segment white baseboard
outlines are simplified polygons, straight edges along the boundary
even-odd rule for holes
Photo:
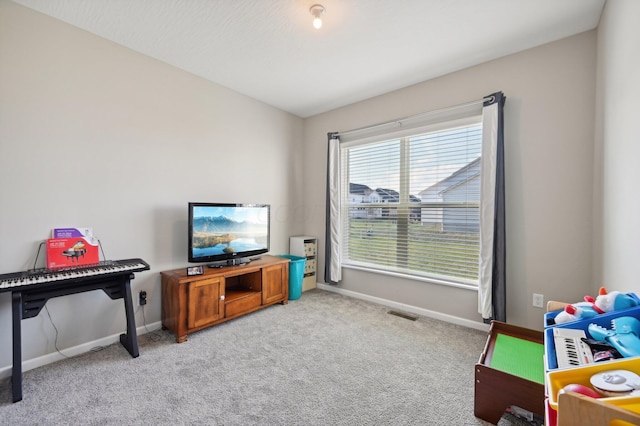
[[[482,331],[488,332],[490,325],[474,321],[414,306],[388,300],[348,290],[342,289],[338,287],[321,283],[317,283],[317,288],[324,290],[333,292],[347,296],[364,300],[402,311],[427,317]]]
[[[64,356],[57,352],[50,353],[39,357],[27,360],[23,360],[22,365],[22,372],[26,371],[46,365],[63,359],[79,355],[88,352],[97,347],[104,347],[120,341],[120,333],[72,347],[61,350]],[[161,328],[161,321],[136,328],[137,337],[139,336]],[[0,368],[0,379],[10,378],[12,373],[12,366]]]

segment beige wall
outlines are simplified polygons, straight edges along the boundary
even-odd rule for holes
[[[541,328],[543,310],[532,307],[532,293],[543,293],[546,299],[577,301],[594,290],[591,273],[592,257],[593,151],[596,57],[596,31],[592,31],[516,54],[310,118],[305,120],[305,204],[314,206],[317,212],[324,212],[326,133],[332,131],[344,131],[409,115],[472,101],[499,90],[506,94],[505,121],[506,204],[507,224],[507,320],[512,323],[533,328]],[[345,269],[339,289],[416,307],[439,316],[452,316],[468,325],[481,321],[477,308],[477,292],[353,270]],[[324,216],[317,216],[309,224],[306,233],[321,236],[321,252],[324,248]],[[325,265],[321,257],[320,270]]]
[[[602,243],[596,246],[596,259],[602,258],[602,269],[595,271],[602,283],[610,288],[622,291],[640,293],[640,281],[638,277],[638,242],[640,238],[640,201],[638,186],[640,179],[640,168],[638,164],[640,157],[640,129],[638,125],[640,114],[640,79],[637,74],[640,67],[640,28],[636,22],[640,12],[640,2],[633,0],[607,1],[598,32],[598,116],[596,138],[596,151],[602,154],[596,166],[602,174],[599,184],[601,201],[598,205],[598,225],[596,235],[602,238]]]
[[[31,268],[40,242],[48,237],[52,227],[92,226],[108,259],[142,258],[152,265],[152,271],[138,274],[132,284],[134,296],[143,288],[150,296],[144,313],[148,324],[160,321],[160,271],[187,266],[187,201],[260,202],[272,204],[272,253],[288,253],[288,236],[301,233],[303,219],[293,214],[301,210],[301,157],[302,119],[293,116],[6,0],[0,0],[0,195],[0,274]],[[46,304],[59,331],[58,348],[66,349],[82,345],[88,350],[107,336],[115,336],[125,330],[123,303],[111,301],[102,291],[54,299]],[[55,332],[45,313],[22,322],[25,362],[54,353]],[[10,293],[1,293],[0,302],[0,340],[0,348],[11,348]],[[0,353],[0,371],[6,374],[11,362],[11,351],[2,349]],[[136,324],[143,326],[142,308],[136,307]]]

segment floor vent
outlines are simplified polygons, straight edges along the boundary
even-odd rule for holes
[[[389,311],[388,314],[396,316],[413,321],[417,321],[417,317],[409,314],[396,311]]]

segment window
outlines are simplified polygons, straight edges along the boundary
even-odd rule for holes
[[[414,130],[400,136],[388,134],[341,144],[341,208],[343,245],[342,258],[343,266],[412,276],[416,278],[462,286],[477,286],[478,278],[479,248],[480,159],[482,143],[482,131],[481,116]]]

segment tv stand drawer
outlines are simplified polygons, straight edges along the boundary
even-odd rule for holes
[[[247,312],[256,308],[260,306],[262,301],[262,296],[260,292],[253,292],[245,294],[241,297],[230,300],[225,301],[225,317],[230,317]]]

